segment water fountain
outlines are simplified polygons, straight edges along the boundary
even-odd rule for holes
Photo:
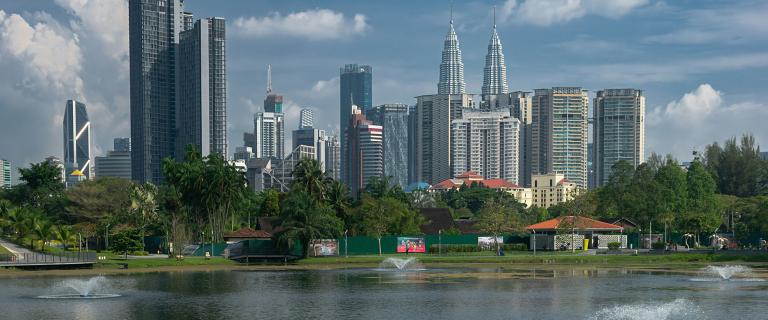
[[[421,271],[426,270],[418,261],[415,257],[412,257],[405,259],[390,257],[380,263],[379,268],[376,270],[385,271],[391,270],[398,271]]]
[[[93,291],[98,287],[103,287],[102,283],[105,282],[106,278],[100,276],[98,277],[94,277],[87,280],[71,279],[62,282],[59,286],[69,288],[77,292],[74,294],[59,294],[38,296],[38,298],[49,299],[89,299],[112,298],[121,296],[117,294],[94,293]]]
[[[677,319],[697,319],[701,317],[703,312],[693,303],[684,299],[677,299],[667,303],[644,303],[620,305],[605,308],[597,312],[590,320],[598,320],[609,319],[614,320],[618,319],[623,320],[637,320],[654,319],[658,320]]]
[[[764,281],[763,279],[755,278],[746,278],[743,276],[751,273],[751,268],[739,265],[725,265],[721,266],[708,266],[701,271],[708,275],[714,276],[714,277],[690,279],[693,281],[744,281],[753,282]]]

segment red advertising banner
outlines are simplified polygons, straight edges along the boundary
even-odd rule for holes
[[[426,251],[425,241],[424,238],[419,238],[397,237],[397,253],[425,253]]]

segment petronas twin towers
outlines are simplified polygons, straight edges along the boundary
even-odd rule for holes
[[[455,31],[453,23],[453,18],[451,16],[449,31],[445,38],[440,67],[440,75],[438,85],[438,94],[465,94],[464,70],[458,37]],[[496,28],[494,11],[494,23],[491,38],[488,45],[488,50],[485,61],[483,83],[481,92],[483,96],[499,94],[505,94],[509,92],[506,76],[506,69],[501,41],[500,40]]]

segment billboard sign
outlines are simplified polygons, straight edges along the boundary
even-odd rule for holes
[[[424,238],[401,237],[397,237],[397,253],[425,253],[426,251],[425,241]]]
[[[338,256],[339,252],[338,240],[334,239],[312,239],[309,244],[309,256]]]

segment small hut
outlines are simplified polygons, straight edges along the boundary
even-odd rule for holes
[[[531,225],[525,228],[531,232],[530,247],[542,250],[570,250],[572,249],[583,250],[586,240],[590,241],[585,244],[590,248],[608,249],[608,243],[615,242],[621,243],[620,248],[626,248],[627,244],[627,237],[623,233],[623,227],[618,225],[612,224],[589,218],[578,216],[563,216]]]

